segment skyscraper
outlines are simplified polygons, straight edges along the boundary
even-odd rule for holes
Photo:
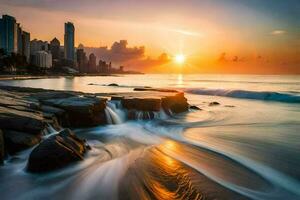
[[[26,57],[26,60],[29,64],[30,58],[30,33],[26,32],[27,31],[22,31],[22,55]]]
[[[18,33],[18,27],[16,23],[16,19],[13,17],[8,15],[3,15],[1,20],[0,18],[0,48],[4,49],[4,51],[10,54],[11,53],[17,53],[18,46],[18,42],[17,38],[18,36],[17,31]]]
[[[77,49],[77,60],[78,68],[79,72],[87,72],[87,59],[86,54],[83,49]]]
[[[75,50],[74,45],[75,41],[74,37],[75,33],[75,29],[73,23],[69,22],[68,22],[66,23],[65,24],[64,44],[64,51],[65,59],[71,61],[75,62]]]
[[[89,55],[88,68],[88,72],[93,73],[97,72],[96,60],[96,56],[92,53]]]
[[[59,60],[60,58],[60,41],[55,37],[50,43],[50,49],[52,56],[53,59],[55,60]]]

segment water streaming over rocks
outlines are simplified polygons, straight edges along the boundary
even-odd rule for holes
[[[272,199],[279,200],[284,199],[295,200],[300,199],[300,166],[299,151],[300,107],[296,102],[262,101],[243,98],[234,98],[200,94],[191,94],[187,96],[190,104],[195,105],[201,109],[178,114],[172,114],[168,111],[149,112],[139,111],[133,112],[134,117],[130,116],[130,111],[123,108],[120,101],[107,101],[106,116],[109,125],[77,129],[73,130],[79,137],[86,138],[92,149],[85,154],[85,160],[52,172],[43,174],[33,174],[26,172],[27,160],[32,149],[28,149],[8,158],[0,169],[1,182],[0,187],[1,199],[140,199]],[[287,91],[297,90],[298,86],[289,84]],[[213,101],[219,102],[219,106],[209,106]],[[52,129],[49,133],[56,134],[56,130]],[[283,88],[287,86],[278,84]]]

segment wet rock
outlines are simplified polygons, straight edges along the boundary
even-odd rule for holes
[[[4,154],[5,156],[4,147],[4,139],[2,130],[0,130],[0,164],[2,164],[4,160]]]
[[[106,106],[106,99],[102,99],[95,97],[83,97],[78,96],[74,97],[58,99],[51,99],[42,101],[43,104],[59,108],[65,111],[67,115],[68,120],[62,123],[63,126],[72,127],[93,126],[101,124],[104,124],[106,121],[105,117],[104,110]]]
[[[177,93],[176,95],[163,97],[162,100],[162,106],[164,110],[168,113],[170,111],[174,113],[179,113],[187,111],[189,107],[189,103],[188,105],[187,100],[184,96],[184,93]]]
[[[121,100],[125,98],[122,96],[111,96],[111,100],[121,101]]]
[[[134,91],[148,91],[163,92],[176,93],[179,91],[171,89],[158,88],[144,87],[140,87],[138,88],[134,88]]]
[[[197,106],[193,105],[192,105],[188,108],[195,110],[203,110]]]
[[[115,87],[119,86],[119,85],[115,83],[110,83],[112,84],[108,84],[108,86],[115,86]]]
[[[35,93],[30,95],[30,97],[41,101],[51,99],[60,99],[64,98],[75,97],[76,95],[71,92],[54,91],[47,91],[45,92],[41,92]]]
[[[211,102],[210,101],[209,106],[215,106],[220,105],[220,103],[218,102],[213,101],[215,102]]]
[[[22,132],[15,131],[9,130],[3,130],[4,134],[5,148],[8,154],[12,155],[18,152],[26,149],[32,147],[40,142],[41,138],[41,135],[34,135]]]
[[[85,141],[77,137],[72,131],[68,129],[64,129],[64,130],[55,135],[51,136],[40,143],[31,153],[29,157],[27,168],[28,171],[37,173],[41,172],[45,172],[61,168],[66,166],[70,164],[84,159],[84,154],[89,148]]]
[[[44,129],[46,125],[46,124],[43,120],[42,116],[38,114],[30,112],[19,111],[14,109],[2,107],[0,107],[0,129],[5,129],[12,130],[29,133],[32,134],[40,134]]]
[[[130,110],[147,111],[159,111],[161,107],[161,99],[159,98],[125,98],[121,100],[122,106],[126,109]]]

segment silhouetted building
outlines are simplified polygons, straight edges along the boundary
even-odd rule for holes
[[[60,41],[55,37],[50,43],[50,50],[52,55],[52,59],[55,60],[59,60],[60,58]]]
[[[17,53],[18,45],[18,40],[17,42],[18,33],[17,35],[18,30],[16,22],[16,19],[13,17],[8,15],[3,15],[1,20],[0,18],[0,47],[2,50],[3,48],[5,52],[9,54],[12,53]]]
[[[64,43],[64,55],[66,60],[75,61],[75,50],[74,45],[75,41],[74,37],[75,33],[75,29],[73,23],[69,22],[67,22],[66,24],[65,22],[65,26]]]
[[[96,73],[97,71],[96,61],[96,57],[92,52],[89,56],[88,67],[89,70],[87,70],[91,73]]]
[[[83,49],[77,49],[76,56],[77,57],[78,71],[82,73],[83,72],[87,72],[87,59],[86,54]]]
[[[48,43],[49,42],[45,41],[35,39],[31,41],[30,44],[30,54],[33,55],[37,52],[40,51],[48,51]]]
[[[22,49],[23,51],[22,44],[22,32],[23,32],[21,27],[19,23],[17,25],[17,52],[18,54],[22,55]]]
[[[30,33],[26,32],[27,31],[22,31],[22,52],[21,54],[26,57],[26,60],[28,64],[30,61]]]
[[[33,63],[37,66],[43,68],[51,68],[52,66],[52,57],[51,53],[49,53],[45,51],[38,51],[36,52],[35,53]]]
[[[99,72],[102,73],[108,73],[109,71],[109,66],[105,61],[99,60]]]

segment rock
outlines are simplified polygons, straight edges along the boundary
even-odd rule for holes
[[[32,135],[27,133],[9,130],[3,130],[4,134],[5,148],[8,154],[12,155],[18,152],[26,149],[32,147],[40,142],[41,138],[41,135]]]
[[[68,129],[64,129],[64,130],[55,135],[53,135],[41,142],[31,153],[28,160],[27,171],[36,173],[45,172],[61,168],[66,166],[70,164],[84,159],[84,154],[89,148],[85,141],[79,138],[73,133]]]
[[[111,100],[121,101],[121,100],[125,98],[122,96],[111,96]]]
[[[119,85],[115,83],[110,83],[112,84],[108,84],[108,86],[115,86],[115,87],[119,86]]]
[[[67,122],[62,123],[62,126],[72,127],[93,126],[106,123],[106,120],[104,110],[106,106],[106,99],[102,99],[95,97],[83,97],[77,96],[75,97],[66,98],[58,99],[51,99],[42,101],[43,104],[46,105],[59,108],[66,112],[68,118]]]
[[[210,101],[209,106],[215,106],[220,105],[220,103],[218,102],[213,101],[215,102],[211,102]]]
[[[125,98],[121,100],[121,101],[123,108],[130,110],[132,109],[140,111],[159,111],[161,108],[161,99],[159,98]]]
[[[2,130],[0,130],[0,164],[2,164],[4,160],[4,154],[5,156],[4,147],[4,139]]]
[[[161,92],[176,93],[179,91],[171,89],[158,88],[144,87],[140,87],[138,88],[134,88],[134,91],[150,91]]]
[[[197,106],[193,105],[192,105],[188,108],[195,110],[203,110]]]
[[[60,99],[64,98],[75,97],[76,95],[71,92],[55,91],[48,91],[44,92],[40,92],[36,93],[30,95],[30,97],[41,101],[43,100],[54,99]]]
[[[189,103],[188,105],[187,100],[184,96],[184,93],[177,93],[176,95],[172,96],[167,96],[162,98],[162,106],[165,111],[166,112],[168,113],[170,111],[174,113],[179,113],[183,112],[188,111]]]
[[[42,116],[39,115],[35,113],[29,112],[20,111],[13,109],[8,108],[0,107],[0,129],[5,129],[12,130],[29,133],[32,134],[40,134],[44,129],[46,125],[46,124],[43,120]]]

